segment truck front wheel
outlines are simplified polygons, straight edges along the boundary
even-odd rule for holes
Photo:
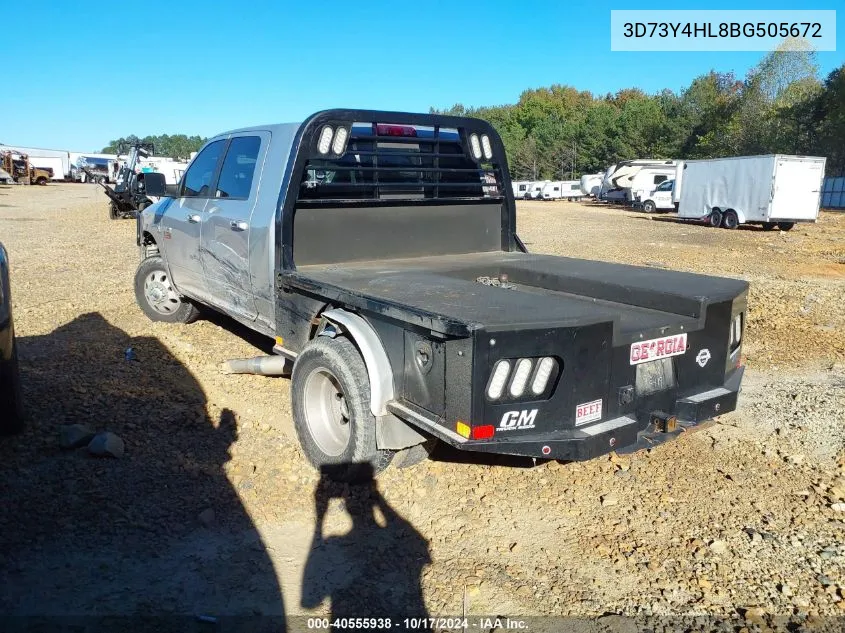
[[[176,292],[169,274],[161,256],[153,256],[145,259],[141,262],[136,272],[134,285],[137,303],[147,317],[154,321],[159,321],[175,323],[189,323],[195,320],[200,315],[197,307]]]
[[[647,213],[651,213],[655,212],[656,208],[656,207],[655,203],[651,200],[646,200],[643,204],[643,211]]]
[[[297,358],[292,371],[292,397],[294,425],[305,456],[314,467],[335,466],[327,470],[332,478],[344,481],[359,481],[385,469],[393,458],[393,451],[378,449],[376,445],[376,421],[370,409],[370,387],[368,375],[363,359],[353,344],[346,338],[317,337],[306,346]]]

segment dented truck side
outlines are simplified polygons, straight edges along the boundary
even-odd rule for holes
[[[748,285],[742,281],[663,270],[528,253],[516,233],[515,207],[502,142],[489,123],[470,118],[354,110],[331,110],[315,114],[303,123],[237,130],[211,139],[190,165],[177,192],[141,213],[137,225],[142,260],[135,284],[139,304],[152,319],[184,322],[196,317],[196,305],[207,305],[276,340],[275,351],[293,361],[292,392],[295,425],[306,455],[314,465],[366,461],[382,469],[397,451],[439,440],[463,450],[567,460],[588,459],[608,452],[651,446],[735,407],[742,375],[741,355]]]

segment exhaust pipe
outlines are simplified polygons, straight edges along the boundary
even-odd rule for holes
[[[222,373],[227,374],[252,374],[266,376],[278,376],[290,373],[289,359],[283,356],[277,355],[272,355],[243,359],[234,359],[223,362],[220,368]]]

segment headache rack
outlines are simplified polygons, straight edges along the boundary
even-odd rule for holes
[[[505,191],[502,166],[495,155],[474,158],[470,141],[472,133],[479,139],[482,133],[455,127],[402,123],[329,121],[324,123],[303,141],[308,156],[299,184],[297,206],[318,206],[344,204],[440,203],[482,201],[487,202],[502,201]],[[346,139],[337,139],[345,133]]]

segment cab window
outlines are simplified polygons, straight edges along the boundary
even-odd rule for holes
[[[220,158],[227,140],[221,139],[206,146],[197,156],[187,170],[182,181],[182,190],[180,196],[185,197],[211,197],[211,184]]]
[[[245,199],[249,198],[256,168],[261,142],[261,138],[257,136],[234,137],[230,143],[221,171],[217,186],[216,196],[222,198]]]

